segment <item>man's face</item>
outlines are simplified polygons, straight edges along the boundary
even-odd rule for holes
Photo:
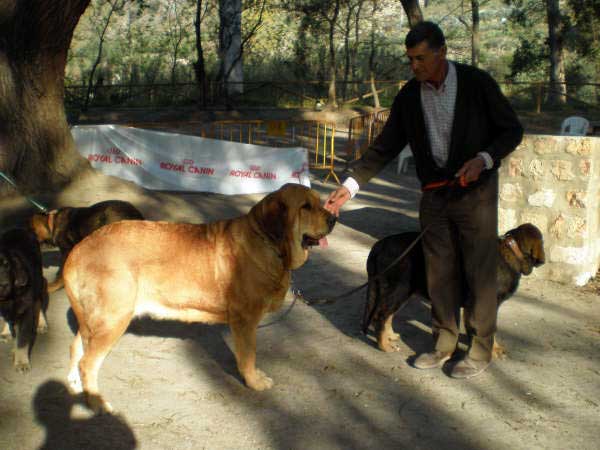
[[[418,81],[441,81],[445,73],[446,66],[446,45],[436,50],[432,50],[426,41],[424,41],[411,48],[407,48],[406,52],[410,65],[412,71]]]

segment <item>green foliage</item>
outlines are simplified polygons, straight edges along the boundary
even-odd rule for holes
[[[514,53],[510,66],[511,71],[510,76],[511,79],[518,79],[519,75],[523,75],[527,78],[534,79],[543,79],[545,70],[545,63],[548,56],[547,47],[542,36],[536,34],[530,39],[522,39]]]
[[[102,57],[94,82],[102,78],[105,84],[134,84],[195,82],[193,64],[197,60],[194,24],[197,2],[193,0],[129,0],[111,19],[103,45]],[[261,23],[252,39],[244,44],[244,80],[304,82],[304,94],[309,98],[325,97],[328,77],[328,20],[334,0],[267,0]],[[500,81],[508,77],[516,81],[543,81],[548,79],[548,50],[545,0],[480,0],[480,65]],[[335,49],[337,53],[337,81],[344,79],[346,20],[351,7],[361,6],[357,35],[352,23],[347,38],[355,62],[349,73],[349,82],[363,82],[369,79],[369,58],[373,49],[375,77],[379,80],[408,79],[411,75],[405,60],[404,39],[409,23],[398,0],[378,0],[378,9],[373,13],[373,0],[340,0],[341,10],[335,29]],[[600,82],[600,46],[598,30],[600,26],[600,0],[568,0],[561,6],[565,52],[565,68],[568,81]],[[67,85],[82,85],[86,83],[98,52],[100,31],[107,14],[107,0],[93,0],[76,29],[70,52],[66,74]],[[440,0],[426,4],[422,10],[426,19],[439,23],[447,36],[449,58],[468,63],[471,59],[470,1]],[[202,0],[203,8],[207,8],[201,23],[204,60],[209,79],[215,79],[219,65],[219,33],[218,0]],[[256,23],[263,0],[243,0],[242,35],[246,35]],[[369,91],[367,85],[350,84],[346,97],[356,97]],[[386,90],[381,97],[383,105],[394,96],[397,86]],[[266,93],[255,91],[253,103],[263,101]],[[293,102],[280,92],[281,103]],[[372,24],[375,32],[371,42]]]

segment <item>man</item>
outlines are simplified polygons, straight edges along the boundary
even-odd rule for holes
[[[469,350],[465,357],[456,363],[449,374],[456,378],[468,378],[482,373],[491,363],[497,312],[496,303],[498,177],[497,172],[501,160],[517,147],[524,131],[514,111],[494,80],[482,70],[447,60],[445,38],[439,27],[431,22],[421,22],[408,33],[405,40],[406,51],[414,77],[401,90],[395,98],[389,117],[381,133],[361,158],[352,165],[342,186],[330,194],[324,207],[337,216],[340,208],[408,144],[412,150],[418,176],[423,188],[420,210],[420,227],[428,227],[423,239],[429,294],[432,304],[433,351],[417,356],[413,365],[420,369],[440,368],[455,352],[459,336],[460,306],[464,307],[465,325],[469,338]],[[451,182],[454,188],[429,189],[440,182]],[[466,187],[457,187],[457,180],[468,183]],[[465,282],[470,294],[467,299],[463,290]]]

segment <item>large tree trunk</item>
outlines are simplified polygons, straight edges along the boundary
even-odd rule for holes
[[[63,102],[64,92],[64,73],[68,50],[75,27],[90,0],[66,0],[58,2],[51,0],[26,1],[8,0],[0,3],[0,169],[15,178],[22,192],[30,192],[47,188],[62,187],[80,168],[89,167],[86,160],[80,156],[75,147],[66,119]]]
[[[219,28],[221,68],[220,73],[225,86],[227,95],[239,94],[243,92],[243,77],[242,60],[241,56],[242,52],[241,17],[242,5],[241,0],[219,0],[220,30]]]
[[[550,90],[548,100],[550,104],[555,104],[566,103],[566,89],[564,65],[563,50],[563,41],[561,29],[561,21],[559,5],[559,0],[547,0],[547,18],[549,34],[550,60]]]
[[[418,0],[400,0],[404,10],[407,15],[409,23],[410,28],[414,27],[419,22],[423,21],[423,15],[421,10],[419,4]]]

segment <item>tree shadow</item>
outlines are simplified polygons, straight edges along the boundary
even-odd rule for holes
[[[199,323],[189,323],[173,320],[160,320],[147,317],[137,317],[132,320],[125,333],[140,336],[167,338],[174,338],[184,341],[191,341],[200,348],[204,349],[206,353],[223,371],[243,384],[243,380],[238,371],[234,354],[223,338],[223,333],[229,329],[226,325],[210,325]],[[67,323],[73,334],[77,333],[78,323],[71,307],[67,309]]]
[[[84,404],[80,396],[74,396],[69,393],[66,386],[59,381],[49,380],[39,386],[33,399],[33,407],[36,420],[45,428],[46,436],[40,450],[79,450],[83,449],[90,450],[128,450],[137,448],[137,440],[131,428],[122,417],[111,414],[86,418],[72,418],[73,407],[78,404]]]
[[[373,237],[378,240],[390,235],[410,231],[419,231],[420,227],[418,220],[403,213],[395,212],[383,208],[371,207],[365,207],[343,213],[338,220],[338,222],[359,232]],[[369,221],[365,221],[365,217],[369,217]]]
[[[243,384],[244,382],[238,371],[234,354],[229,347],[223,337],[223,333],[229,329],[226,325],[210,325],[198,323],[187,323],[174,320],[157,320],[146,317],[133,319],[126,332],[138,336],[147,336],[171,338],[175,338],[181,340],[189,340],[204,350],[213,361],[217,363],[224,372],[236,379]]]

